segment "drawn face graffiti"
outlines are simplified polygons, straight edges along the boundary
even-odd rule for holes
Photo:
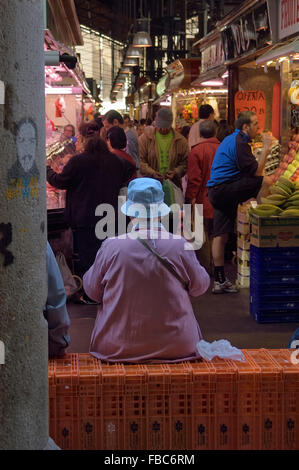
[[[35,161],[36,153],[36,147],[37,141],[36,130],[33,124],[29,121],[24,121],[26,122],[22,122],[18,130],[16,139],[18,159],[21,165],[25,172],[29,172],[33,165]]]

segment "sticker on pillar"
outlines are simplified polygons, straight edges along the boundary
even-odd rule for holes
[[[5,103],[5,87],[4,82],[0,81],[0,105],[4,105]]]
[[[1,223],[0,226],[0,254],[4,255],[4,259],[3,266],[5,267],[13,263],[14,258],[13,254],[6,248],[11,244],[12,240],[12,226],[9,222],[8,224]]]
[[[22,198],[23,200],[31,198],[38,199],[40,189],[39,182],[39,171],[36,164],[37,136],[37,127],[33,120],[25,118],[18,123],[16,130],[16,139],[17,161],[8,171],[8,187],[6,191],[6,199],[8,200],[18,198]]]
[[[5,347],[4,342],[0,340],[0,365],[4,365],[5,363]]]

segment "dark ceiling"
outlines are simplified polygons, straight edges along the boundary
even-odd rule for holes
[[[162,26],[166,19],[180,18],[185,17],[189,18],[198,14],[201,16],[206,8],[210,17],[209,24],[209,30],[215,26],[217,20],[221,19],[227,13],[241,4],[244,0],[75,0],[78,17],[80,23],[112,38],[124,42],[127,40],[129,31],[135,19],[144,16],[150,16],[153,22],[155,22],[156,29]]]

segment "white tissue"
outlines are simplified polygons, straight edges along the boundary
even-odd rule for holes
[[[245,358],[241,350],[237,349],[238,348],[232,346],[228,340],[222,340],[214,341],[213,343],[209,343],[203,340],[201,340],[196,346],[199,353],[203,358],[210,361],[216,356],[220,358],[236,360],[240,361],[245,362]]]

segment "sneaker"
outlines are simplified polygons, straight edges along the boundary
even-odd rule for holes
[[[99,305],[99,303],[91,299],[86,296],[82,295],[79,299],[74,301],[74,303],[84,305]]]
[[[214,282],[214,286],[212,290],[212,291],[214,294],[233,293],[238,293],[239,291],[239,289],[233,284],[228,280],[226,279],[227,280],[223,283],[222,284],[216,281]]]

